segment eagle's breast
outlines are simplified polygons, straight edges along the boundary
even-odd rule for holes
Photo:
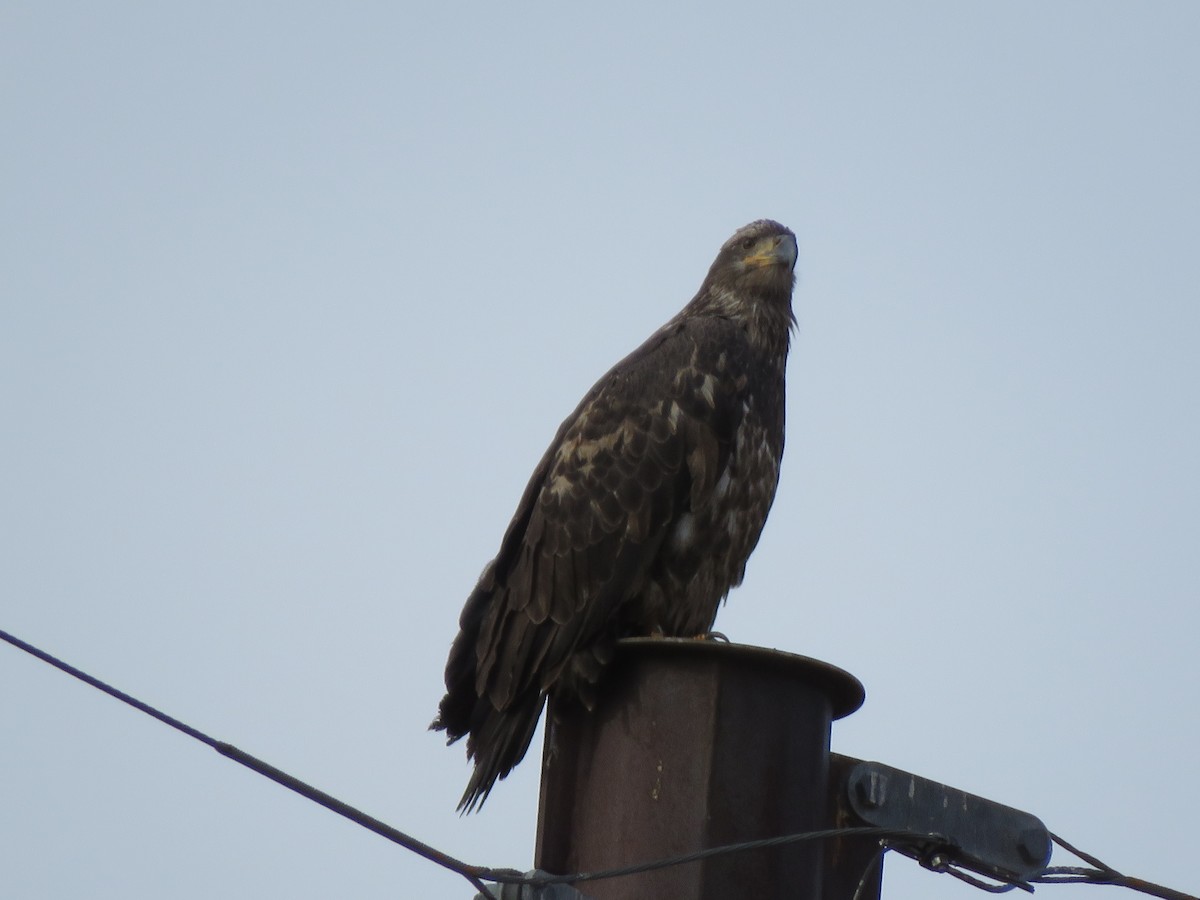
[[[711,420],[732,413],[732,429],[718,455],[720,461],[717,470],[707,477],[704,453],[687,453],[688,464],[696,464],[688,506],[674,521],[639,599],[631,607],[642,620],[634,623],[641,632],[660,632],[670,635],[693,635],[710,631],[722,598],[742,581],[747,560],[759,539],[776,491],[783,440],[782,418],[783,388],[781,371],[777,380],[755,382],[721,373],[723,382],[704,375],[692,380],[699,385],[697,401],[709,407],[709,417],[701,417],[703,433],[719,432]],[[724,398],[733,410],[719,411],[720,397],[713,395],[712,384],[733,384],[736,396]],[[718,359],[723,368],[727,358],[723,352]]]

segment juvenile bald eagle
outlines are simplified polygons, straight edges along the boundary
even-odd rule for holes
[[[525,755],[547,696],[577,699],[591,708],[596,684],[622,636],[693,636],[710,630],[721,600],[742,581],[747,558],[756,545],[775,494],[784,442],[784,373],[793,318],[791,302],[797,248],[794,233],[775,221],[759,220],[737,231],[722,247],[695,297],[673,318],[599,380],[564,421],[533,474],[494,558],[466,602],[445,671],[446,692],[431,728],[446,731],[450,744],[468,735],[467,753],[476,765],[458,809],[472,811]]]

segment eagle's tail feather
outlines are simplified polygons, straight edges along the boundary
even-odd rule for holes
[[[497,780],[505,778],[526,753],[530,744],[546,698],[543,693],[533,693],[519,699],[503,711],[496,711],[485,697],[478,702],[487,706],[479,722],[473,723],[468,741],[468,756],[474,760],[475,767],[463,796],[458,805],[459,813],[472,812],[481,806]]]

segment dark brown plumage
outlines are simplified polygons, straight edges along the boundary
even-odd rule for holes
[[[655,634],[682,636],[707,632],[726,593],[742,581],[746,561],[757,542],[775,493],[784,441],[784,372],[793,318],[791,304],[796,245],[793,233],[777,222],[762,219],[739,230],[723,246],[695,297],[671,320],[599,380],[564,421],[533,474],[495,557],[466,602],[446,668],[446,693],[432,728],[446,731],[449,744],[465,736],[475,768],[459,808],[472,811],[525,754],[548,694],[592,704],[595,686],[620,637]]]

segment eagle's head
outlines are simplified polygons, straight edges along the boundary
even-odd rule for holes
[[[742,322],[753,342],[769,353],[786,356],[790,328],[795,324],[791,306],[797,250],[796,238],[792,231],[775,220],[762,219],[742,227],[723,244],[699,292],[681,315],[718,315]]]
[[[744,226],[725,242],[710,269],[707,281],[735,291],[751,291],[784,292],[790,295],[794,280],[793,270],[797,259],[797,245],[795,236],[791,230],[779,223],[768,219],[761,219]]]

